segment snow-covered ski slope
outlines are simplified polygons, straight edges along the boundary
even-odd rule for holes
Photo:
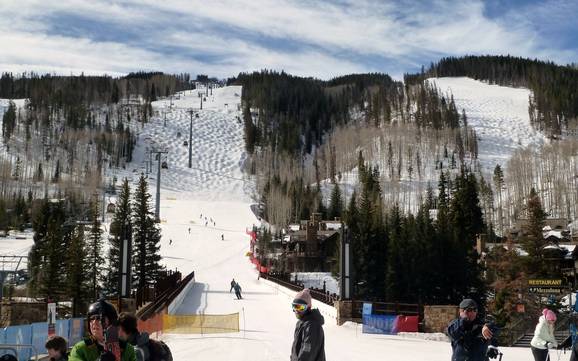
[[[272,361],[289,359],[295,321],[290,306],[292,291],[288,295],[266,281],[257,279],[257,273],[247,259],[249,240],[244,229],[259,222],[250,210],[252,185],[242,174],[240,166],[244,158],[242,125],[237,121],[240,86],[213,90],[213,96],[208,97],[198,118],[193,115],[193,169],[188,168],[188,148],[183,147],[183,141],[188,140],[189,108],[199,108],[199,99],[196,91],[183,93],[173,100],[173,109],[169,110],[170,100],[157,101],[152,105],[158,114],[141,129],[134,162],[124,172],[116,171],[118,179],[128,175],[134,183],[141,172],[145,171],[145,147],[153,140],[168,151],[168,169],[162,170],[160,219],[162,230],[161,253],[168,268],[177,268],[185,274],[194,270],[196,283],[187,294],[178,312],[184,314],[194,313],[221,314],[240,312],[242,331],[238,333],[213,335],[162,335],[172,350],[175,361],[203,360],[222,361]],[[450,357],[450,345],[446,342],[409,339],[397,336],[364,335],[354,325],[336,326],[335,321],[326,314],[325,334],[327,359],[334,361],[362,360],[367,361],[388,359],[410,361],[447,361]],[[524,361],[531,358],[531,350],[502,348],[505,361]],[[235,300],[229,289],[233,276],[243,287],[244,300]],[[148,175],[151,186],[155,185],[156,169],[154,175]],[[167,112],[167,127],[163,125],[165,108]],[[567,353],[560,360],[569,360]],[[177,132],[181,132],[181,138],[176,137]],[[154,187],[149,190],[154,195]]]
[[[488,84],[484,82],[465,77],[446,77],[427,79],[432,82],[445,94],[453,94],[458,111],[465,109],[468,124],[474,128],[479,138],[479,153],[478,157],[484,170],[492,171],[497,163],[504,167],[515,150],[529,146],[542,146],[546,141],[545,136],[531,126],[529,115],[529,99],[531,91],[524,88],[515,88]]]
[[[295,320],[290,308],[292,293],[287,294],[263,280],[257,280],[257,273],[246,257],[250,242],[244,230],[259,222],[250,210],[250,193],[253,188],[250,181],[245,180],[239,167],[244,158],[242,125],[235,118],[241,114],[236,110],[241,90],[238,86],[213,90],[213,97],[208,96],[198,119],[193,115],[193,166],[210,172],[187,168],[187,148],[182,146],[183,137],[188,136],[189,108],[198,108],[199,100],[196,92],[188,92],[173,100],[173,110],[167,114],[167,127],[164,129],[162,111],[169,102],[164,100],[152,104],[160,115],[144,127],[141,133],[136,165],[142,170],[144,141],[148,136],[168,148],[169,169],[163,171],[161,199],[162,254],[168,267],[177,267],[184,272],[195,271],[196,284],[188,293],[178,313],[226,314],[241,312],[241,333],[213,335],[162,335],[173,351],[175,360],[258,361],[289,360]],[[394,359],[444,361],[450,358],[450,343],[389,336],[364,335],[354,325],[336,326],[335,320],[326,314],[326,351],[328,360],[381,360],[385,357]],[[508,360],[525,360],[531,356],[528,349],[503,349]],[[236,300],[229,290],[233,276],[243,288],[244,300]],[[178,131],[182,134],[180,139],[175,138]]]

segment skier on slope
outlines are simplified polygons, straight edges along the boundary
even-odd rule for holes
[[[318,309],[312,309],[312,300],[309,289],[305,289],[296,294],[295,298],[292,303],[292,308],[298,320],[295,327],[293,344],[292,345],[290,361],[325,361],[324,342],[324,333],[323,329],[324,319]]]
[[[241,291],[242,291],[241,287],[238,282],[236,282],[234,288],[237,299],[242,299]]]
[[[233,278],[231,282],[230,283],[230,291],[228,292],[232,293],[230,292],[235,288],[236,282],[234,278]]]
[[[448,327],[447,333],[451,340],[452,352],[452,361],[485,361],[489,357],[494,359],[497,355],[495,346],[488,350],[489,345],[497,346],[497,342],[493,336],[492,325],[484,322],[478,318],[478,305],[473,299],[464,299],[459,305],[459,317],[451,322]]]
[[[105,349],[105,330],[110,327],[117,327],[118,315],[116,310],[113,305],[106,301],[101,300],[90,305],[88,311],[87,316],[89,324],[89,336],[75,344],[70,353],[68,361],[115,361],[115,357],[113,353]],[[120,339],[119,344],[121,351],[121,361],[136,361],[136,356],[133,346],[121,340]]]

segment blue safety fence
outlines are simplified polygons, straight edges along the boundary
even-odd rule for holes
[[[44,345],[48,337],[48,324],[45,322],[41,323],[36,323],[25,325],[11,326],[0,329],[0,345],[33,345],[39,354],[45,353]],[[55,334],[64,337],[68,342],[70,346],[82,339],[84,331],[83,318],[74,318],[76,319],[57,320],[55,330]],[[18,349],[18,360],[28,360],[34,356],[33,351],[29,348],[23,347]],[[12,353],[0,348],[0,355],[7,353]]]

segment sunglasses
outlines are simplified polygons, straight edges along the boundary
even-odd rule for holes
[[[292,308],[294,312],[297,312],[301,313],[306,311],[308,307],[306,304],[296,303],[292,303]]]

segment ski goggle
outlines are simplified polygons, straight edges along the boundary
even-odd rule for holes
[[[308,305],[300,303],[292,303],[292,308],[294,312],[298,312],[301,313],[306,311],[308,307]]]

